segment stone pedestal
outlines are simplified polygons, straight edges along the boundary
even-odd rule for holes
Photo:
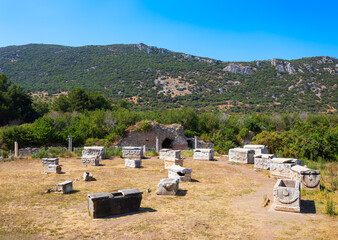
[[[270,165],[271,159],[276,157],[275,155],[271,154],[257,154],[255,155],[254,156],[254,168],[259,169],[268,170],[270,169]]]
[[[93,181],[94,179],[94,178],[91,172],[84,172],[83,176],[83,180],[86,181]]]
[[[291,177],[291,167],[295,166],[296,165],[301,165],[301,161],[296,159],[288,158],[272,158],[270,164],[270,175],[273,176],[280,178],[286,178],[290,179]]]
[[[138,159],[125,159],[125,167],[136,168],[141,168],[142,166],[142,160]]]
[[[215,150],[211,149],[198,148],[193,150],[193,159],[196,160],[204,160],[209,161],[214,159],[214,151]]]
[[[268,150],[267,146],[263,145],[244,145],[244,147],[242,148],[247,149],[254,150],[255,152],[255,154],[268,154]]]
[[[291,167],[291,179],[300,181],[301,187],[302,189],[311,190],[320,190],[320,171],[318,170],[314,170],[298,165],[294,165],[296,166]]]
[[[55,165],[59,165],[59,159],[57,158],[42,158],[42,166]]]
[[[232,148],[234,149],[229,149],[229,161],[232,162],[242,163],[249,164],[253,164],[254,162],[254,157],[255,151],[250,149],[236,148]]]
[[[101,146],[85,146],[83,152],[82,150],[82,155],[97,155],[101,158],[99,159],[104,159],[105,157],[105,147]]]
[[[51,165],[46,165],[45,170],[45,172],[51,172],[55,173],[60,174],[62,169],[60,165],[50,164]]]
[[[299,213],[300,211],[300,202],[301,198],[300,193],[300,184],[298,180],[291,180],[279,179],[276,183],[273,189],[274,201],[273,205],[272,205],[274,210],[280,211],[295,212]]]
[[[187,182],[191,181],[191,175],[192,169],[185,168],[177,165],[173,165],[168,168],[168,178],[172,178],[180,180],[178,181],[180,182]]]
[[[136,159],[142,159],[143,157],[143,148],[141,147],[122,147],[122,152],[123,158]]]
[[[179,179],[173,178],[167,178],[161,180],[158,185],[158,189],[156,192],[157,195],[176,195],[177,192],[179,187]]]
[[[87,204],[88,211],[90,216],[94,218],[99,218],[122,214],[127,213],[139,211],[143,194],[140,190],[136,189],[126,189],[124,190],[120,190],[116,193],[100,193],[88,194],[87,199],[88,206]]]
[[[86,165],[99,166],[100,156],[96,155],[83,155],[81,159],[82,165]]]
[[[69,193],[73,191],[73,185],[72,181],[66,181],[61,183],[60,183],[55,186],[55,192],[64,194]]]

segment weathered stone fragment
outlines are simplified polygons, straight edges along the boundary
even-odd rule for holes
[[[56,184],[55,188],[55,192],[65,194],[65,193],[69,193],[73,191],[73,182],[71,181],[64,181],[64,182],[57,184]]]
[[[138,159],[125,159],[125,167],[137,168],[141,168],[142,166],[142,160]]]
[[[274,198],[273,209],[279,211],[296,212],[300,213],[300,202],[301,198],[300,191],[300,184],[298,180],[292,180],[278,179],[275,185],[274,184],[273,192]]]
[[[270,175],[273,176],[281,178],[291,178],[291,167],[295,166],[296,165],[301,165],[301,161],[296,159],[290,158],[272,158],[270,164]]]
[[[213,160],[214,158],[214,150],[212,149],[206,149],[198,148],[193,150],[193,159],[196,160]]]
[[[19,149],[19,155],[21,156],[25,156],[37,153],[37,151],[38,153],[40,149],[38,148],[34,148],[26,147],[28,148],[23,148]]]
[[[94,178],[91,172],[84,172],[83,176],[83,180],[86,181],[93,181],[94,179]]]
[[[254,155],[254,168],[266,170],[268,170],[270,169],[270,165],[271,159],[277,157],[273,154],[258,154]]]
[[[123,158],[138,159],[142,159],[143,157],[143,148],[141,147],[122,147],[122,152]]]
[[[82,154],[83,155],[97,155],[101,158],[99,159],[104,159],[105,157],[105,147],[101,146],[85,146],[83,151]]]
[[[232,148],[234,149],[229,149],[229,161],[231,162],[244,163],[249,164],[253,164],[254,162],[254,157],[255,151],[250,149],[236,148]]]
[[[268,146],[262,145],[244,145],[244,149],[250,149],[255,151],[255,154],[268,154],[267,147]]]
[[[311,190],[320,190],[320,171],[318,170],[314,170],[298,165],[294,165],[296,166],[291,167],[291,179],[300,181],[301,187],[302,189]]]
[[[60,174],[62,169],[60,165],[50,164],[51,165],[46,165],[45,170],[45,172],[51,172]]]
[[[167,169],[171,166],[174,165],[182,166],[183,168],[183,159],[175,159],[173,160],[164,160],[164,168]]]
[[[180,159],[181,157],[181,151],[179,150],[175,150],[163,148],[163,149],[160,150],[159,155],[159,159],[166,160],[171,160]]]
[[[168,168],[168,176],[169,180],[171,178],[178,179],[180,183],[181,182],[187,182],[191,181],[191,175],[192,169],[185,168],[177,165],[173,165],[169,167]]]
[[[42,166],[54,165],[58,165],[59,163],[59,159],[57,158],[42,158]]]
[[[81,159],[82,165],[88,165],[97,166],[99,165],[100,157],[99,155],[83,155]]]
[[[161,180],[158,185],[158,189],[156,192],[157,195],[176,195],[177,192],[179,187],[179,179],[173,178],[164,178],[166,179],[161,179]]]
[[[116,193],[100,193],[88,194],[87,200],[88,204],[87,206],[88,210],[90,216],[94,218],[100,218],[115,215],[133,212],[139,211],[143,194],[140,190],[136,189],[123,189],[125,190],[120,190]]]

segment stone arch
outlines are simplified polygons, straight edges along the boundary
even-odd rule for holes
[[[162,148],[172,148],[173,146],[172,147],[173,140],[169,138],[165,138],[162,143]]]

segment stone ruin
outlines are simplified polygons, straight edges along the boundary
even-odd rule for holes
[[[179,187],[179,179],[175,178],[164,178],[166,179],[161,179],[158,185],[158,189],[156,192],[157,195],[176,195],[177,192]]]
[[[95,180],[91,172],[84,172],[83,176],[83,180],[86,181],[91,181]]]
[[[263,145],[244,145],[244,147],[242,148],[246,149],[250,149],[255,151],[255,154],[268,154],[268,151],[267,146]]]
[[[193,159],[196,160],[205,160],[210,161],[214,159],[214,150],[212,149],[207,149],[197,148],[193,150]]]
[[[273,205],[271,206],[273,210],[280,211],[294,212],[299,213],[300,211],[300,204],[301,200],[300,189],[300,182],[297,180],[292,180],[278,179],[273,189],[274,201]]]
[[[82,165],[86,165],[99,166],[100,156],[96,155],[85,155],[82,153],[83,154],[81,160]]]
[[[19,155],[21,156],[25,156],[38,153],[40,149],[41,148],[34,148],[29,147],[25,148],[20,148],[19,151]]]
[[[173,165],[168,168],[168,178],[178,179],[180,183],[181,182],[190,182],[191,180],[191,175],[192,169],[185,168],[177,165]]]
[[[87,199],[87,206],[89,214],[92,218],[100,218],[127,213],[139,211],[141,203],[142,197],[143,192],[137,189],[126,189],[122,190],[118,190],[116,193],[100,193],[88,194]]]
[[[162,149],[161,149],[159,153],[159,159],[165,160],[164,161],[164,168],[167,169],[168,169],[169,166],[176,165],[183,166],[183,159],[181,159],[181,152],[180,150]]]
[[[143,153],[143,148],[141,147],[122,147],[122,156],[123,158],[136,159],[140,159],[144,158]]]
[[[59,159],[57,158],[42,158],[42,166],[55,165],[59,165]]]
[[[56,183],[55,190],[56,193],[60,193],[64,194],[69,193],[73,191],[73,182],[71,181],[64,181],[64,182],[57,184]]]
[[[249,164],[253,164],[254,162],[254,157],[255,151],[251,149],[235,148],[231,148],[233,149],[229,149],[229,161],[232,162]]]
[[[303,166],[297,165],[292,167],[291,168],[291,179],[300,181],[301,187],[302,189],[311,190],[320,190],[320,171],[318,170],[313,170]]]
[[[51,165],[47,165],[45,168],[45,171],[46,173],[49,172],[60,174],[62,170],[61,166],[60,165],[50,164]]]
[[[125,167],[136,168],[141,168],[142,166],[142,160],[138,159],[125,159]]]
[[[273,176],[280,178],[286,178],[290,179],[291,177],[291,167],[295,166],[296,165],[301,165],[301,161],[296,159],[290,158],[272,158],[270,164],[270,175]]]
[[[254,168],[259,169],[268,170],[270,169],[270,165],[271,159],[277,157],[273,154],[258,154],[254,155]]]
[[[105,147],[99,146],[85,146],[83,152],[82,150],[82,155],[89,155],[87,156],[94,155],[98,155],[100,158],[100,160],[105,158]]]

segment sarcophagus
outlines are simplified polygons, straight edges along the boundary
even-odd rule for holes
[[[59,159],[57,158],[42,158],[42,166],[53,165],[59,165]]]
[[[300,166],[301,165],[298,165],[291,167],[291,179],[300,181],[301,187],[302,189],[311,190],[320,190],[320,171],[318,170],[313,170],[306,167]]]
[[[268,170],[270,169],[270,165],[271,159],[276,157],[275,155],[271,154],[257,154],[255,155],[254,156],[254,168],[266,170]]]
[[[296,159],[290,158],[272,158],[270,164],[270,175],[273,176],[281,178],[291,178],[291,167],[295,166],[296,165],[301,165],[301,161]]]
[[[100,157],[99,155],[82,155],[81,161],[82,163],[82,165],[88,165],[97,166],[99,165]]]
[[[164,168],[167,169],[171,166],[173,165],[177,165],[183,167],[183,159],[176,159],[170,160],[166,159],[168,160],[164,160]]]
[[[164,178],[166,179],[161,179],[161,180],[158,185],[158,189],[156,192],[157,195],[176,195],[177,192],[179,187],[179,179],[175,178]]]
[[[294,180],[278,179],[273,189],[274,201],[273,205],[272,205],[274,210],[281,211],[296,212],[300,212],[300,202],[301,198],[300,193],[300,183],[298,180]]]
[[[229,161],[231,162],[244,163],[249,164],[253,164],[254,162],[254,157],[255,151],[250,149],[236,148],[231,148],[233,149],[229,149]]]
[[[85,146],[83,152],[82,150],[82,155],[97,155],[101,158],[99,159],[104,159],[105,157],[105,147],[101,146]]]
[[[143,148],[141,147],[122,147],[122,152],[123,158],[138,159],[142,159],[143,157]]]
[[[125,190],[120,190],[116,193],[100,193],[88,194],[87,200],[88,204],[87,206],[88,210],[90,216],[94,218],[99,218],[122,214],[127,213],[139,211],[141,203],[142,197],[142,192],[137,189],[123,189]]]
[[[136,168],[141,168],[142,166],[142,160],[138,159],[125,159],[125,167]]]
[[[172,178],[180,180],[178,181],[180,182],[187,182],[191,181],[191,175],[192,169],[185,168],[177,165],[173,165],[168,168],[168,178]]]
[[[207,161],[215,159],[214,158],[214,150],[212,149],[196,148],[195,150],[194,148],[193,155],[193,159],[196,160],[207,160]]]
[[[64,181],[64,182],[57,184],[56,184],[55,188],[55,192],[59,193],[63,193],[63,194],[72,192],[73,190],[73,185],[72,181]]]
[[[250,149],[255,151],[255,154],[268,154],[267,147],[268,146],[262,145],[244,145],[244,149]]]
[[[159,159],[166,160],[170,160],[181,159],[181,151],[179,150],[165,149],[161,149],[159,153]]]
[[[62,169],[60,165],[50,164],[51,165],[47,165],[45,168],[45,172],[51,172],[60,174]]]

